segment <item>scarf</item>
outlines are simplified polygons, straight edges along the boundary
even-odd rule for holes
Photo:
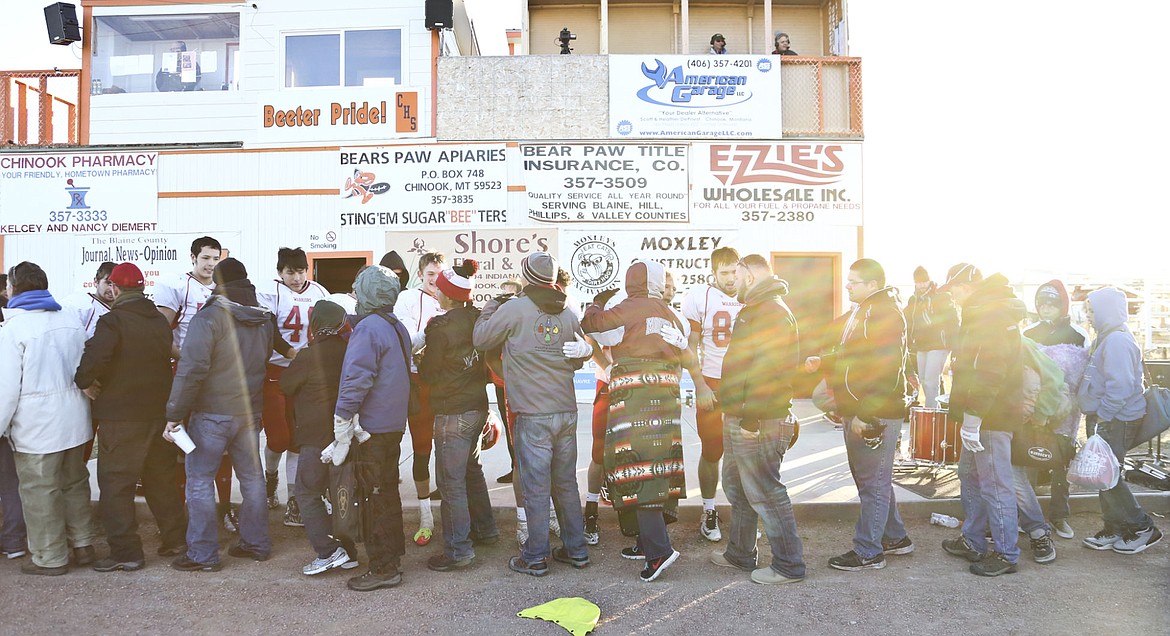
[[[60,311],[62,308],[54,299],[48,290],[31,290],[16,295],[11,298],[8,303],[8,307],[29,310],[37,310]]]
[[[112,304],[112,307],[116,307],[132,300],[145,299],[144,292],[139,287],[134,289],[122,289],[120,294],[115,299]]]

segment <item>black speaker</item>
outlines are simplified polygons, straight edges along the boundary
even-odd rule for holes
[[[427,0],[425,7],[426,14],[425,21],[426,28],[431,29],[453,28],[453,0]]]
[[[67,45],[81,40],[80,26],[77,17],[75,5],[67,3],[60,2],[45,7],[44,12],[50,43],[57,45]]]

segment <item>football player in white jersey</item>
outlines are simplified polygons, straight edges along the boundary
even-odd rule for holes
[[[109,312],[114,298],[114,289],[108,278],[116,264],[111,262],[103,262],[98,268],[94,278],[94,291],[76,294],[69,297],[62,303],[66,308],[76,311],[80,320],[86,331],[87,339],[92,338],[99,318]]]
[[[260,305],[274,314],[281,337],[292,347],[291,356],[308,344],[310,333],[309,322],[313,305],[318,301],[329,297],[330,293],[321,285],[307,278],[307,256],[303,249],[279,248],[276,268],[279,277],[257,286],[257,299]],[[284,395],[280,388],[280,377],[292,359],[274,351],[268,363],[263,392],[263,406],[262,421],[266,437],[265,468],[268,507],[273,510],[280,507],[277,495],[280,457],[287,451],[285,466],[287,501],[283,522],[285,526],[299,527],[303,526],[294,491],[300,449],[293,441],[294,426],[286,413]]]
[[[693,286],[685,295],[682,304],[682,312],[690,324],[689,346],[701,362],[701,377],[694,377],[697,404],[696,423],[702,446],[702,455],[699,463],[698,472],[704,513],[700,528],[701,535],[711,541],[720,541],[722,537],[715,507],[715,499],[719,478],[719,463],[723,454],[722,417],[717,398],[723,358],[730,342],[733,325],[742,305],[737,298],[735,278],[739,255],[732,247],[722,247],[711,252],[711,262],[714,284]]]
[[[432,486],[429,466],[433,445],[434,415],[430,405],[429,386],[422,383],[418,375],[417,367],[412,357],[410,372],[412,384],[418,385],[421,409],[416,415],[409,417],[408,421],[413,449],[413,476],[419,501],[420,527],[413,537],[415,544],[422,546],[428,544],[433,534],[434,521],[431,505]],[[446,266],[444,254],[437,252],[426,252],[419,258],[418,271],[422,286],[405,290],[400,293],[394,308],[394,313],[412,336],[412,350],[417,353],[425,344],[425,328],[431,319],[444,313],[437,299],[437,278]]]

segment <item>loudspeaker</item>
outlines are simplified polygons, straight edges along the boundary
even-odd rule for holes
[[[60,2],[44,7],[45,19],[50,43],[56,45],[67,45],[81,40],[80,26],[77,17],[75,5],[67,3]]]
[[[426,16],[425,21],[426,28],[431,29],[453,28],[453,0],[427,0],[425,7]]]

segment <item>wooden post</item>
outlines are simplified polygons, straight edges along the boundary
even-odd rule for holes
[[[11,98],[11,76],[6,73],[0,73],[0,144],[6,144],[14,138],[13,131],[13,113],[10,100]]]
[[[53,112],[52,97],[49,93],[48,88],[47,76],[42,75],[39,79],[39,92],[38,101],[39,119],[38,142],[39,146],[54,143],[52,114]]]
[[[27,145],[27,130],[28,126],[27,115],[27,84],[18,80],[17,83],[18,88],[17,101],[17,131],[16,140],[19,145]]]

